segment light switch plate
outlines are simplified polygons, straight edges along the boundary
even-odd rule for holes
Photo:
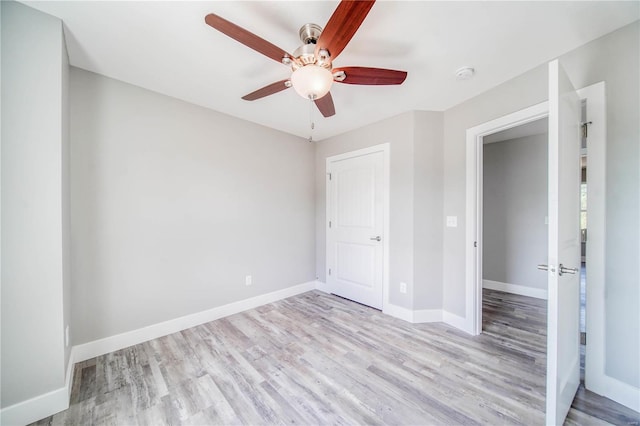
[[[447,216],[446,219],[446,226],[449,227],[457,227],[457,216]]]

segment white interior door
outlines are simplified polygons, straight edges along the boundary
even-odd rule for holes
[[[549,187],[548,311],[546,424],[562,424],[567,414],[579,385],[580,354],[579,349],[579,281],[580,259],[579,200],[580,170],[580,125],[581,111],[580,100],[569,79],[557,60],[549,63],[549,150],[548,179]]]
[[[328,159],[327,167],[329,175],[328,190],[327,269],[327,283],[329,291],[338,295],[378,309],[382,309],[383,299],[383,231],[384,197],[383,188],[384,154],[381,150],[360,155],[332,158]]]

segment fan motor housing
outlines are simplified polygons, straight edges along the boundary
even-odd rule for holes
[[[315,54],[316,46],[316,42],[322,32],[322,27],[316,24],[311,23],[307,23],[300,28],[299,33],[300,38],[303,44],[294,51],[293,55],[296,60],[291,65],[294,70],[300,67],[313,64],[329,69],[331,68],[331,62],[329,53],[325,50],[321,50],[317,58]]]
[[[300,28],[299,32],[299,36],[301,40],[304,44],[315,44],[320,35],[322,31],[322,27],[316,24],[312,23],[307,23]]]
[[[293,53],[294,57],[304,66],[305,65],[313,64],[316,62],[315,55],[315,44],[304,44],[296,49]]]

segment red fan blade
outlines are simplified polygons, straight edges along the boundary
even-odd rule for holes
[[[329,20],[317,41],[315,53],[317,58],[320,49],[325,49],[329,51],[332,61],[338,56],[349,42],[364,20],[369,12],[375,1],[363,1],[342,0]]]
[[[215,14],[210,14],[205,17],[205,21],[208,25],[241,43],[254,50],[280,63],[285,56],[292,57],[288,53],[271,43],[233,23]]]
[[[286,85],[286,82],[290,80],[287,79],[286,80],[282,80],[268,85],[242,97],[242,99],[250,101],[256,100],[281,91],[291,87]]]
[[[346,77],[343,81],[335,80],[338,82],[347,84],[366,85],[395,85],[402,84],[405,80],[408,72],[402,71],[385,69],[361,67],[342,67],[340,68],[334,68],[332,71],[334,74],[341,71],[345,73]]]
[[[335,115],[335,108],[332,97],[330,92],[321,98],[314,101],[317,107],[324,117],[330,117]]]

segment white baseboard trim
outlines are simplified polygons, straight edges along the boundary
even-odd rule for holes
[[[316,289],[316,281],[308,282],[236,302],[159,323],[113,336],[74,346],[75,354],[75,362],[79,362],[112,352],[199,325],[283,299]]]
[[[47,393],[7,407],[0,410],[0,425],[24,425],[32,423],[52,415],[69,408],[70,395],[72,387],[73,373],[75,363],[73,347],[67,365],[64,386]]]
[[[509,293],[515,294],[542,299],[547,299],[548,297],[546,289],[542,289],[519,285],[483,279],[483,288],[501,291]]]
[[[585,377],[585,388],[597,394],[604,396],[629,408],[640,413],[640,389],[607,375],[603,374],[591,375],[587,374]]]
[[[382,310],[384,314],[412,323],[442,322],[442,310],[436,309],[413,310],[389,303],[385,303]],[[329,294],[332,294],[326,283],[317,280],[315,289]]]
[[[442,321],[447,324],[451,326],[459,329],[469,334],[473,334],[473,329],[472,331],[470,325],[466,318],[457,315],[443,310],[442,315]]]
[[[329,294],[331,293],[329,289],[327,284],[318,280],[316,280],[315,283],[315,289],[323,292]]]
[[[413,310],[392,304],[388,304],[383,308],[383,313],[408,322],[413,323],[419,323],[442,322],[442,310],[436,309]]]
[[[68,408],[69,404],[68,391],[65,386],[52,391],[2,409],[0,412],[0,424],[5,425],[24,425],[29,424],[52,415]]]
[[[414,318],[414,314],[413,310],[396,305],[387,302],[383,308],[383,313],[390,316],[412,323]]]

